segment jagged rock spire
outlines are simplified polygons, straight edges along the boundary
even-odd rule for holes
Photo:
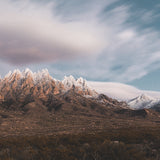
[[[56,95],[58,94],[68,92],[66,91],[74,89],[74,92],[78,93],[84,96],[96,96],[97,94],[96,92],[87,86],[87,81],[82,78],[77,79],[77,80],[72,76],[66,77],[65,75],[64,80],[60,81],[53,79],[52,75],[51,77],[47,69],[43,69],[43,70],[36,72],[32,72],[29,68],[25,69],[25,70],[21,72],[21,71],[17,69],[12,72],[10,71],[0,82],[0,89],[1,97],[4,97],[4,99],[9,99],[7,98],[14,99],[18,99],[21,101],[25,100],[28,97],[37,98],[41,99],[45,101],[49,96],[50,95]]]

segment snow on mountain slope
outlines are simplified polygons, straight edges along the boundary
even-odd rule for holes
[[[97,97],[96,96],[98,95],[96,91],[90,87],[88,87],[87,83],[88,82],[81,77],[79,79],[75,79],[73,76],[69,76],[68,78],[66,75],[62,81],[63,86],[64,84],[64,88],[66,88],[68,90],[74,87],[76,87],[73,89],[77,90],[78,93],[82,93],[83,91],[84,95],[89,96]]]
[[[159,99],[156,99],[152,97],[145,94],[143,94],[135,98],[128,101],[128,105],[132,108],[135,109],[139,109],[150,108],[159,103],[160,101]]]
[[[37,72],[33,72],[29,69],[27,69],[21,72],[21,71],[17,69],[12,72],[9,72],[5,77],[1,79],[0,84],[0,93],[3,97],[7,97],[8,94],[10,94],[10,97],[15,97],[14,93],[19,94],[19,93],[24,94],[30,94],[39,95],[39,97],[46,97],[47,95],[54,94],[58,94],[66,92],[69,90],[74,90],[74,92],[78,93],[84,96],[88,96],[95,97],[98,95],[97,92],[87,86],[87,81],[82,78],[76,79],[75,80],[73,76],[66,77],[65,75],[64,80],[60,81],[55,79],[51,76],[50,75],[47,69],[43,69],[43,70]]]
[[[147,94],[147,95],[152,97],[155,98],[160,98],[160,92],[158,92],[152,91],[140,90],[130,85],[122,84],[123,83],[106,82],[98,82],[88,81],[88,86],[94,89],[99,93],[102,93],[112,98],[114,98],[121,101],[122,100],[127,101],[131,99],[133,99],[138,96],[143,94]]]
[[[72,89],[77,93],[81,94],[84,96],[89,96],[94,97],[98,96],[98,92],[100,95],[101,93],[107,95],[107,96],[120,101],[125,101],[134,109],[145,108],[149,108],[158,103],[160,103],[159,98],[160,100],[160,92],[148,91],[140,90],[132,86],[120,83],[108,82],[97,82],[87,81],[82,78],[76,79],[72,76],[66,77],[66,75],[62,81],[57,80],[50,76],[50,75],[47,69],[45,69],[36,73],[28,69],[27,69],[22,72],[18,70],[14,70],[13,72],[9,72],[0,82],[0,90],[1,94],[5,94],[5,92],[7,96],[9,90],[11,95],[12,95],[11,91],[17,89],[17,88],[23,91],[23,88],[26,87],[25,91],[28,93],[30,88],[33,88],[33,93],[36,94],[36,93],[43,97],[50,93],[58,94],[62,92],[66,92],[71,89]]]

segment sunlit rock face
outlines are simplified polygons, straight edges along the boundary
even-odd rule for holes
[[[50,75],[47,69],[43,69],[43,70],[36,73],[33,73],[31,70],[27,69],[22,72],[18,70],[14,70],[13,72],[9,72],[0,82],[0,102],[8,100],[19,102],[22,102],[27,100],[31,101],[34,99],[39,99],[45,101],[47,101],[50,96],[54,96],[60,94],[62,94],[70,90],[74,90],[74,92],[80,94],[84,96],[87,96],[94,97],[98,95],[96,92],[87,86],[87,81],[82,78],[77,79],[77,80],[72,76],[66,77],[61,81],[57,80],[50,76]]]

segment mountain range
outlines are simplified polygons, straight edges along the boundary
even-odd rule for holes
[[[39,98],[38,99],[46,100],[49,96],[54,95],[56,95],[67,92],[69,90],[73,89],[75,92],[80,94],[84,96],[94,96],[92,97],[99,95],[95,92],[97,91],[92,90],[87,86],[86,81],[82,78],[80,78],[76,80],[71,76],[67,77],[65,77],[63,81],[60,81],[52,78],[49,74],[47,69],[45,69],[37,73],[33,73],[31,70],[27,69],[25,71],[21,72],[18,70],[12,71],[14,72],[9,72],[4,78],[0,80],[0,98],[1,102],[10,101],[20,102],[28,100]]]
[[[133,125],[133,120],[135,125],[143,126],[145,123],[155,125],[160,116],[159,112],[155,112],[159,109],[158,103],[150,109],[145,106],[152,102],[156,101],[144,95],[128,101],[119,101],[104,94],[98,92],[91,87],[89,82],[81,78],[76,79],[72,76],[66,77],[61,81],[55,79],[49,74],[47,68],[34,74],[31,70],[27,69],[22,72],[18,70],[8,73],[4,78],[0,79],[0,125],[1,135],[24,134],[38,134],[45,133],[49,134],[54,132],[57,133],[72,133],[104,129],[110,127],[120,127]],[[141,121],[145,118],[145,122]],[[103,87],[106,91],[107,88]]]
[[[105,95],[119,100],[120,103],[120,95],[119,98],[116,98],[118,94],[124,95],[125,92],[128,92],[128,95],[125,100],[130,108],[133,109],[138,109],[151,108],[158,104],[160,104],[160,99],[155,98],[145,93],[145,92],[141,94],[140,90],[137,89],[133,87],[118,83],[114,83],[108,82],[109,83],[101,82],[102,83],[94,82],[88,82],[81,77],[77,79],[76,79],[72,76],[65,76],[63,80],[61,81],[57,80],[50,76],[50,75],[47,69],[43,69],[43,70],[36,73],[35,71],[34,73],[29,69],[27,69],[22,72],[17,69],[12,72],[11,71],[2,79],[0,79],[0,102],[3,103],[8,102],[12,103],[14,102],[18,104],[23,103],[27,101],[29,102],[35,100],[33,99],[38,99],[42,101],[48,101],[49,97],[54,96],[61,94],[64,94],[70,90],[74,90],[74,92],[80,94],[85,97],[87,98],[98,99],[98,97],[101,93]],[[127,97],[129,97],[129,94],[133,96],[134,94],[138,94],[135,98],[127,99]]]
[[[98,93],[102,93],[108,96],[118,100],[120,101],[124,101],[128,104],[131,109],[139,110],[140,109],[146,109],[144,108],[150,109],[154,109],[159,111],[160,97],[160,92],[141,90],[140,90],[132,86],[120,83],[110,82],[91,82],[89,81],[88,83],[90,87],[94,88]]]

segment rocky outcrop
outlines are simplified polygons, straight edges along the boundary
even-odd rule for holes
[[[0,103],[5,102],[7,102],[7,104],[13,103],[14,102],[18,104],[31,102],[36,99],[45,102],[49,101],[49,98],[61,94],[63,94],[69,90],[74,90],[74,92],[82,95],[93,96],[91,97],[98,95],[96,92],[88,87],[86,82],[84,79],[80,78],[76,80],[72,76],[66,77],[65,77],[63,81],[60,81],[52,78],[49,73],[47,69],[45,69],[39,72],[35,73],[28,69],[24,70],[26,71],[21,72],[18,70],[12,71],[14,72],[9,72],[0,82]]]

